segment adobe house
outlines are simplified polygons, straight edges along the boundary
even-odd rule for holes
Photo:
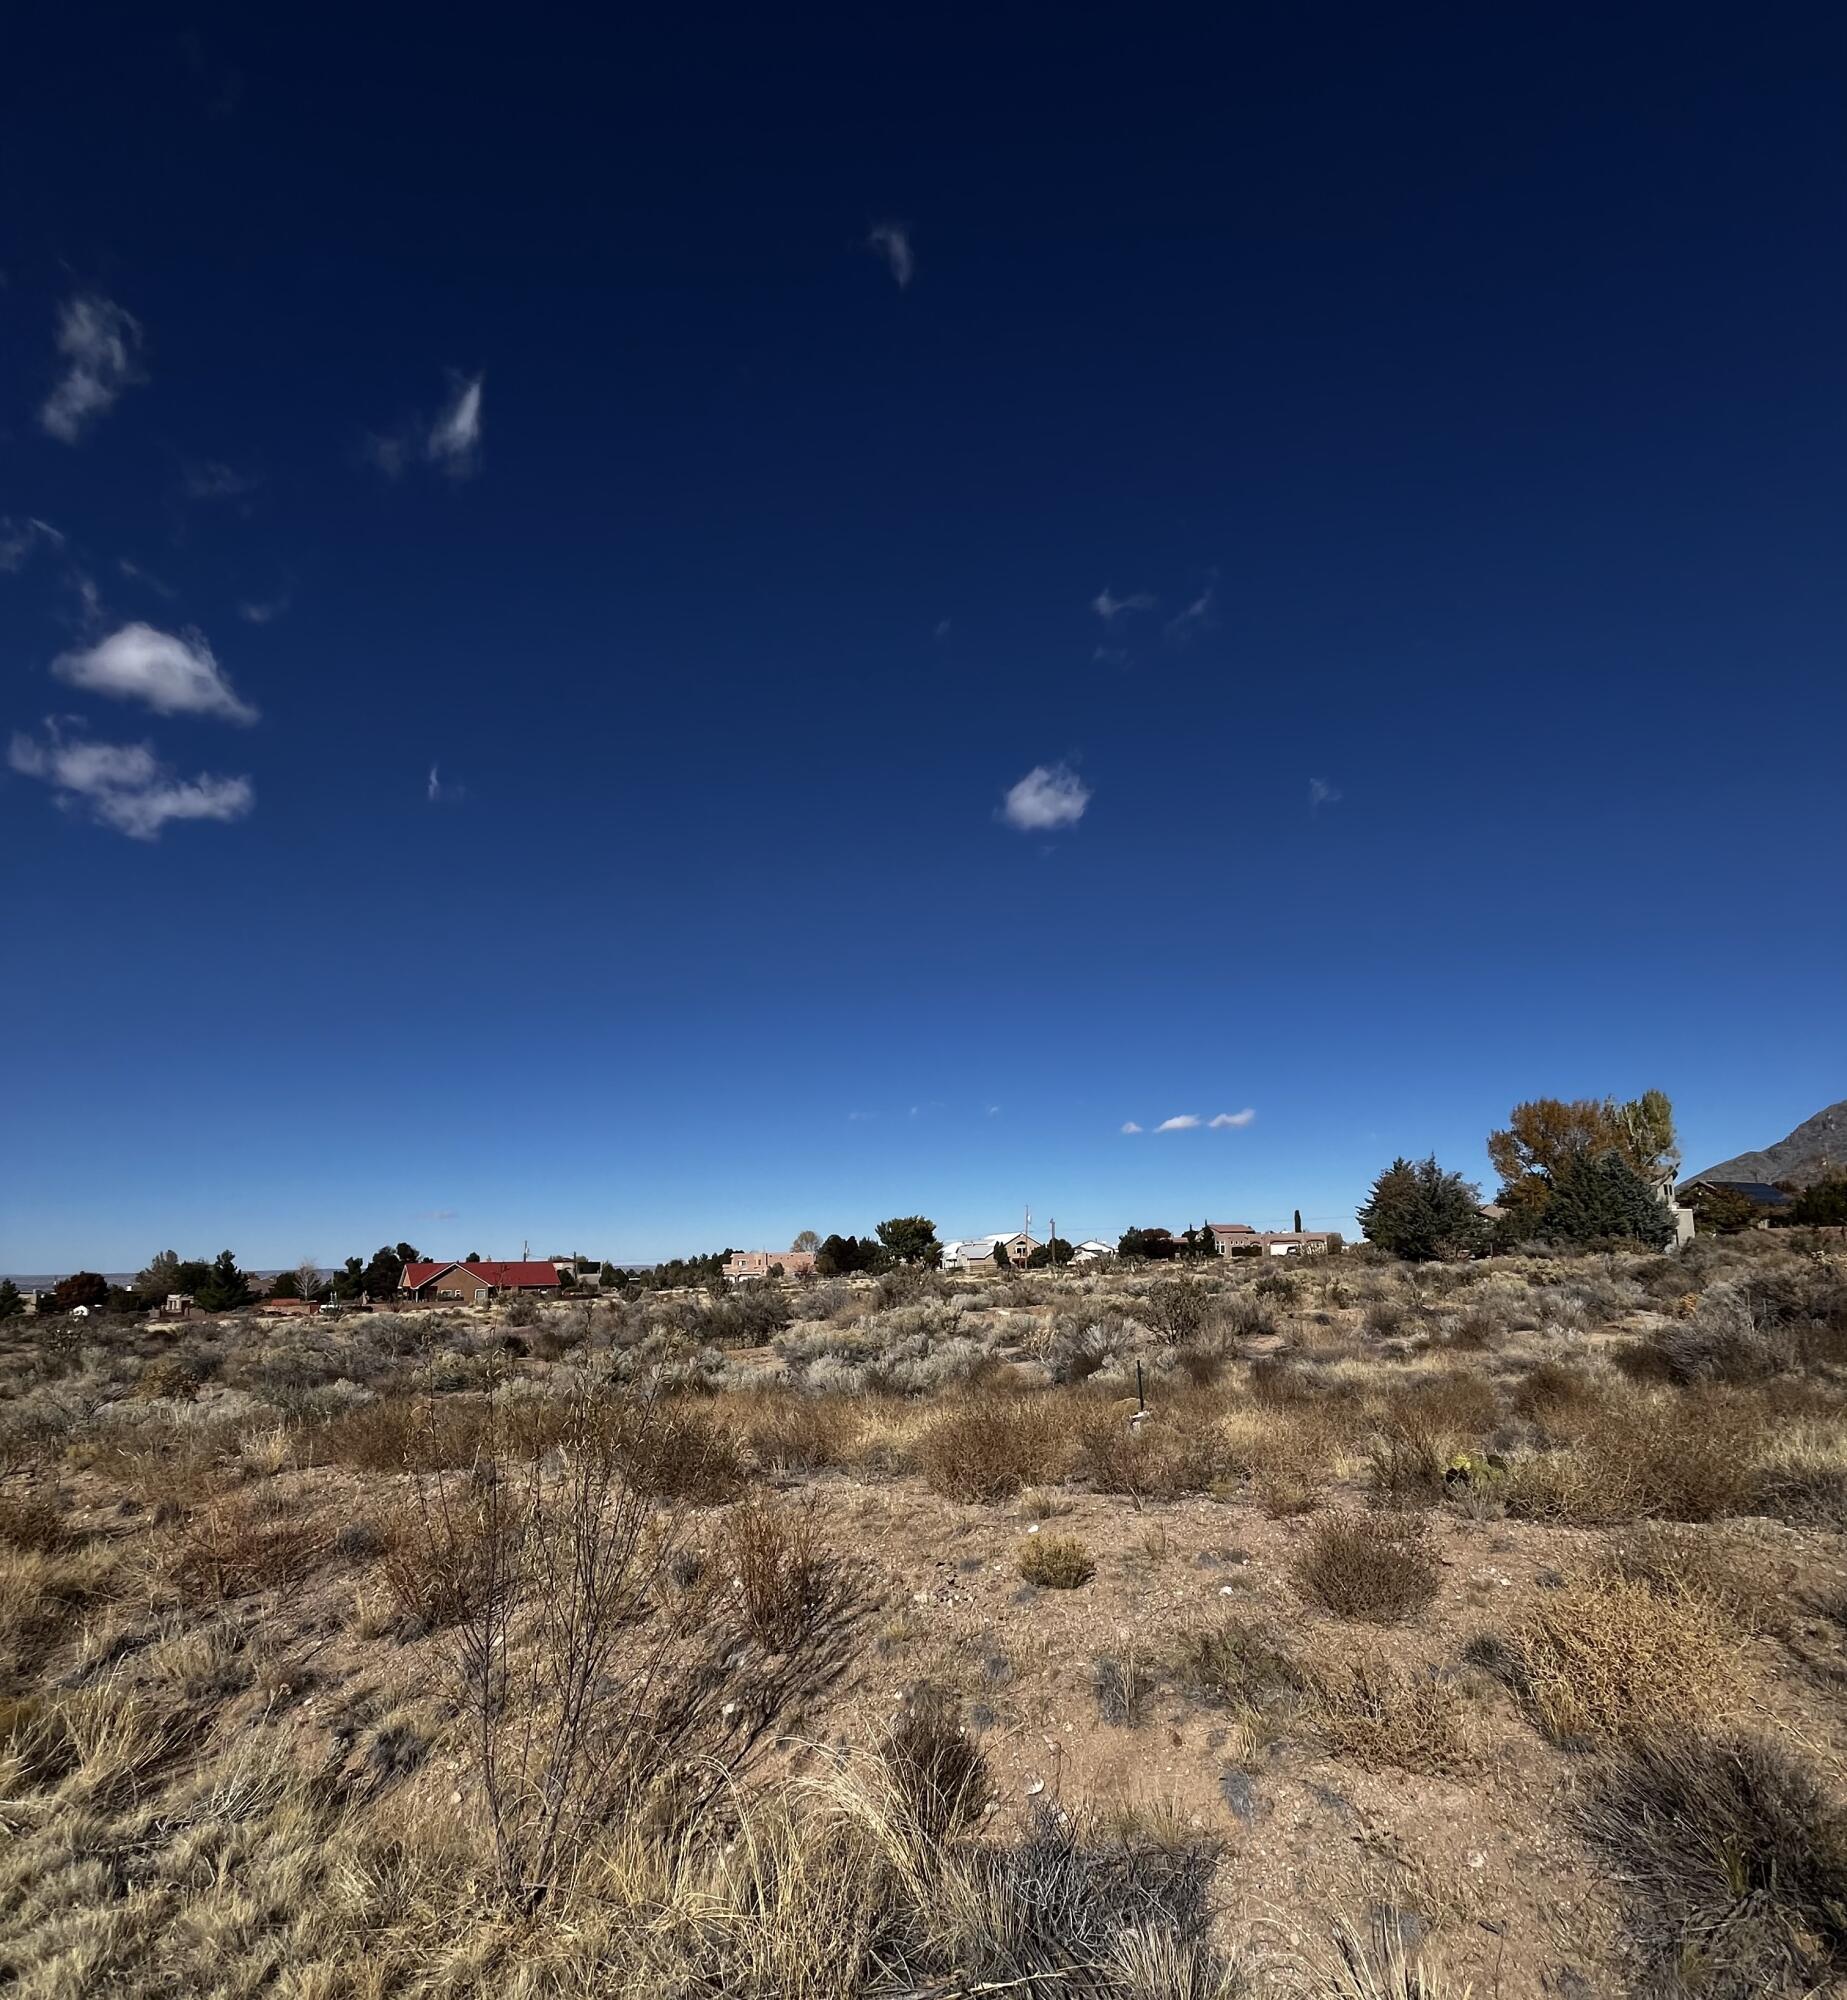
[[[486,1303],[496,1296],[508,1293],[556,1294],[561,1287],[557,1269],[553,1262],[484,1260],[465,1262],[453,1260],[445,1262],[419,1262],[406,1265],[400,1283],[400,1297],[425,1303]]]
[[[817,1253],[810,1251],[733,1251],[721,1270],[729,1283],[752,1282],[767,1279],[778,1269],[788,1278],[804,1277],[812,1274]]]

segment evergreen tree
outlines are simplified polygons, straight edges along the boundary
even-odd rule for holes
[[[1302,1215],[1300,1210],[1296,1208],[1293,1212],[1293,1232],[1299,1236],[1303,1230]]]
[[[1012,1268],[1011,1260],[1007,1247],[1003,1241],[996,1241],[991,1248],[991,1260],[999,1270],[1005,1273],[1010,1272]]]
[[[1613,1148],[1600,1154],[1578,1153],[1566,1158],[1554,1174],[1552,1194],[1545,1211],[1545,1233],[1552,1241],[1582,1244],[1609,1238],[1627,1238],[1660,1250],[1673,1238],[1673,1225],[1654,1185]]]
[[[1847,1174],[1838,1174],[1817,1182],[1798,1195],[1789,1212],[1790,1221],[1802,1227],[1847,1226]]]
[[[80,1305],[94,1310],[106,1305],[109,1289],[107,1280],[99,1273],[80,1271],[65,1278],[56,1285],[53,1294],[56,1310],[65,1313]]]
[[[300,1299],[302,1295],[301,1285],[297,1273],[293,1270],[286,1270],[278,1274],[271,1285],[269,1297],[279,1299]]]
[[[925,1216],[892,1217],[875,1225],[878,1241],[893,1260],[899,1263],[915,1263],[934,1268],[941,1263],[941,1250],[933,1221]]]
[[[246,1278],[237,1265],[234,1253],[228,1249],[222,1251],[210,1267],[206,1281],[197,1288],[196,1296],[199,1306],[210,1313],[236,1310],[252,1302],[252,1294]]]
[[[1357,1217],[1369,1241],[1391,1254],[1413,1261],[1427,1261],[1466,1254],[1481,1244],[1485,1231],[1479,1212],[1479,1189],[1455,1173],[1444,1171],[1432,1156],[1416,1164],[1399,1157],[1377,1179]]]
[[[357,1300],[364,1287],[364,1277],[365,1267],[361,1259],[355,1256],[346,1259],[341,1270],[333,1276],[331,1288],[334,1298],[344,1301]]]
[[[389,1246],[380,1246],[364,1269],[361,1289],[372,1298],[393,1297],[400,1287],[405,1263],[416,1259],[405,1259]],[[410,1245],[400,1245],[399,1249],[409,1249]]]
[[[10,1279],[0,1279],[0,1321],[22,1314],[24,1310],[24,1301],[15,1283]]]
[[[162,1305],[170,1294],[188,1289],[180,1280],[181,1265],[176,1252],[170,1249],[157,1253],[133,1281],[131,1287],[143,1303],[150,1306]]]

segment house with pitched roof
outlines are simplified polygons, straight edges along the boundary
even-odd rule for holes
[[[412,1263],[405,1266],[400,1283],[400,1297],[427,1303],[484,1303],[505,1293],[556,1293],[561,1285],[556,1265],[549,1261],[480,1260]]]

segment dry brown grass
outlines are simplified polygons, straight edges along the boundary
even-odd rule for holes
[[[785,1474],[852,1464],[863,1428],[860,1411],[846,1398],[835,1396],[807,1396],[773,1390],[737,1398],[724,1414],[738,1428],[751,1455],[761,1467]]]
[[[0,1546],[41,1554],[59,1553],[73,1546],[78,1539],[63,1509],[43,1493],[21,1491],[0,1494]]]
[[[1570,1441],[1510,1459],[1503,1495],[1509,1516],[1577,1526],[1611,1526],[1647,1517],[1702,1523],[1747,1510],[1753,1494],[1753,1460],[1763,1446],[1766,1418],[1760,1404],[1733,1392],[1620,1391],[1603,1396],[1594,1407],[1573,1406]]]
[[[931,1489],[953,1500],[990,1502],[1010,1498],[1026,1486],[1058,1482],[1064,1475],[1072,1456],[1068,1429],[1051,1399],[994,1399],[973,1400],[952,1408],[928,1424],[916,1446],[917,1465]]]
[[[1436,1595],[1440,1567],[1418,1519],[1382,1514],[1331,1513],[1317,1522],[1292,1570],[1298,1587],[1307,1598],[1342,1616],[1383,1623],[1398,1622],[1424,1609]]]
[[[1454,1685],[1428,1675],[1408,1672],[1385,1661],[1361,1656],[1343,1662],[1318,1664],[1312,1672],[1312,1706],[1316,1728],[1331,1753],[1368,1769],[1394,1768],[1424,1774],[1451,1774],[1465,1767],[1473,1755],[1465,1705]]]
[[[1180,1414],[1157,1413],[1138,1423],[1131,1421],[1133,1407],[1126,1402],[1083,1411],[1078,1421],[1078,1471],[1098,1492],[1126,1495],[1136,1500],[1165,1499],[1210,1489],[1228,1470],[1229,1456],[1223,1438],[1211,1424]]]
[[[250,1506],[226,1502],[208,1507],[186,1527],[167,1553],[164,1573],[185,1603],[205,1604],[295,1585],[305,1578],[329,1547],[329,1537],[315,1524],[288,1518],[265,1518]]]
[[[1505,1672],[1510,1686],[1538,1729],[1560,1745],[1641,1741],[1658,1734],[1714,1727],[1736,1711],[1746,1683],[1738,1657],[1739,1635],[1711,1605],[1683,1591],[1618,1577],[1584,1577],[1538,1601],[1511,1625],[1506,1636]]]

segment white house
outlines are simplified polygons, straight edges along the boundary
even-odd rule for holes
[[[943,1248],[941,1268],[945,1271],[971,1271],[994,1268],[995,1245],[1003,1245],[1010,1263],[1017,1268],[1026,1265],[1036,1244],[1029,1234],[1022,1232],[996,1233],[972,1239],[964,1239],[946,1243]]]
[[[1072,1262],[1076,1264],[1092,1264],[1117,1257],[1117,1247],[1098,1239],[1089,1239],[1075,1246],[1072,1255]]]

